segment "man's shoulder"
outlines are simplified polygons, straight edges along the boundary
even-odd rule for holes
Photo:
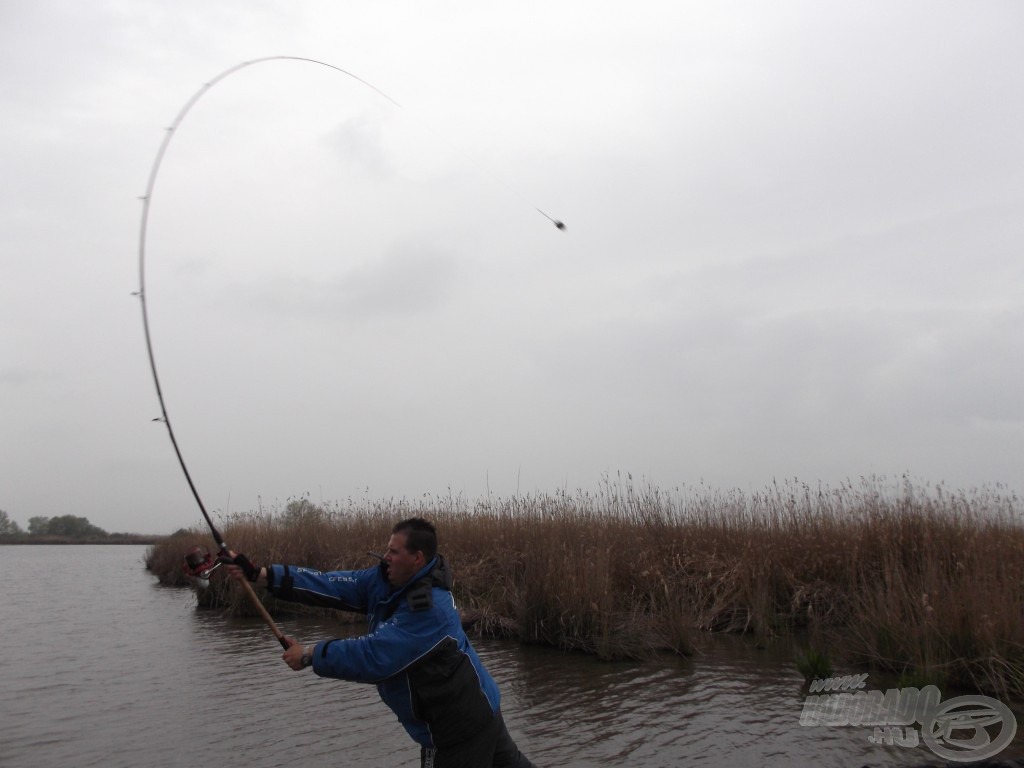
[[[450,593],[446,590],[428,587],[423,593],[415,593],[408,592],[400,596],[386,611],[383,616],[384,620],[392,619],[410,628],[415,627],[417,632],[429,631],[443,635],[448,635],[459,632],[462,627],[461,616]]]

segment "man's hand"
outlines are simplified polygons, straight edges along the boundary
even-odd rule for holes
[[[308,663],[303,664],[303,658],[306,654],[306,647],[289,637],[284,637],[289,646],[282,655],[282,658],[285,662],[292,670],[300,671],[310,665]],[[310,657],[312,652],[312,648],[310,648]]]
[[[265,569],[254,565],[245,555],[229,551],[229,558],[222,555],[217,559],[225,566],[229,576],[239,581],[244,580],[254,583],[265,577]]]

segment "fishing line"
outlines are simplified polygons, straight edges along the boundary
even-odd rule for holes
[[[221,553],[227,556],[228,550],[226,543],[214,524],[204,504],[187,466],[170,420],[157,368],[148,313],[146,290],[146,253],[149,216],[159,171],[172,139],[190,111],[209,90],[228,77],[247,67],[264,62],[285,60],[305,62],[329,68],[349,77],[370,89],[399,109],[405,109],[397,101],[369,82],[346,70],[326,62],[309,58],[293,56],[269,56],[239,63],[223,71],[196,91],[180,110],[166,131],[155,157],[142,200],[142,211],[139,235],[138,257],[139,289],[135,294],[140,300],[145,340],[150,368],[160,407],[161,416],[153,420],[162,422],[165,426],[179,464],[194,499],[211,531]],[[243,582],[267,622],[284,647],[286,643],[248,583]],[[565,231],[565,224],[536,207],[539,213],[549,220],[560,230]]]

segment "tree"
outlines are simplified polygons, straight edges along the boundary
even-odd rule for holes
[[[103,537],[107,536],[107,532],[91,524],[87,518],[73,515],[64,515],[50,518],[47,527],[46,533],[53,536],[60,536],[74,538]]]
[[[300,499],[294,499],[287,504],[285,511],[281,513],[281,517],[286,524],[292,525],[321,520],[326,516],[326,512],[321,506],[314,504],[305,498]]]
[[[68,538],[103,538],[108,536],[106,531],[90,523],[87,518],[73,515],[64,515],[51,518],[40,516],[29,518],[28,528],[30,535],[41,535],[58,536]]]
[[[16,521],[11,520],[5,510],[0,510],[0,535],[14,535],[22,533],[20,528]]]
[[[29,518],[28,523],[28,532],[32,535],[45,535],[48,531],[49,517],[41,516],[34,516]]]

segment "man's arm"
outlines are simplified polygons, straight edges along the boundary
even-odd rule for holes
[[[389,619],[381,624],[370,634],[352,638],[327,640],[317,643],[312,654],[312,666],[317,675],[367,683],[376,683],[400,673],[417,661],[428,655],[448,636],[443,619],[436,614],[435,609],[413,612],[403,606]]]
[[[229,575],[237,580],[247,580],[257,585],[265,587],[276,597],[284,600],[322,607],[359,612],[365,612],[368,607],[369,585],[377,575],[377,568],[353,571],[322,572],[316,569],[276,564],[266,567],[255,566],[245,556],[230,552],[234,562],[223,560]]]
[[[324,572],[314,569],[278,564],[274,564],[264,569],[267,588],[274,596],[284,600],[310,605],[364,613],[368,610],[370,587],[377,574],[376,568],[354,571],[340,571]]]

